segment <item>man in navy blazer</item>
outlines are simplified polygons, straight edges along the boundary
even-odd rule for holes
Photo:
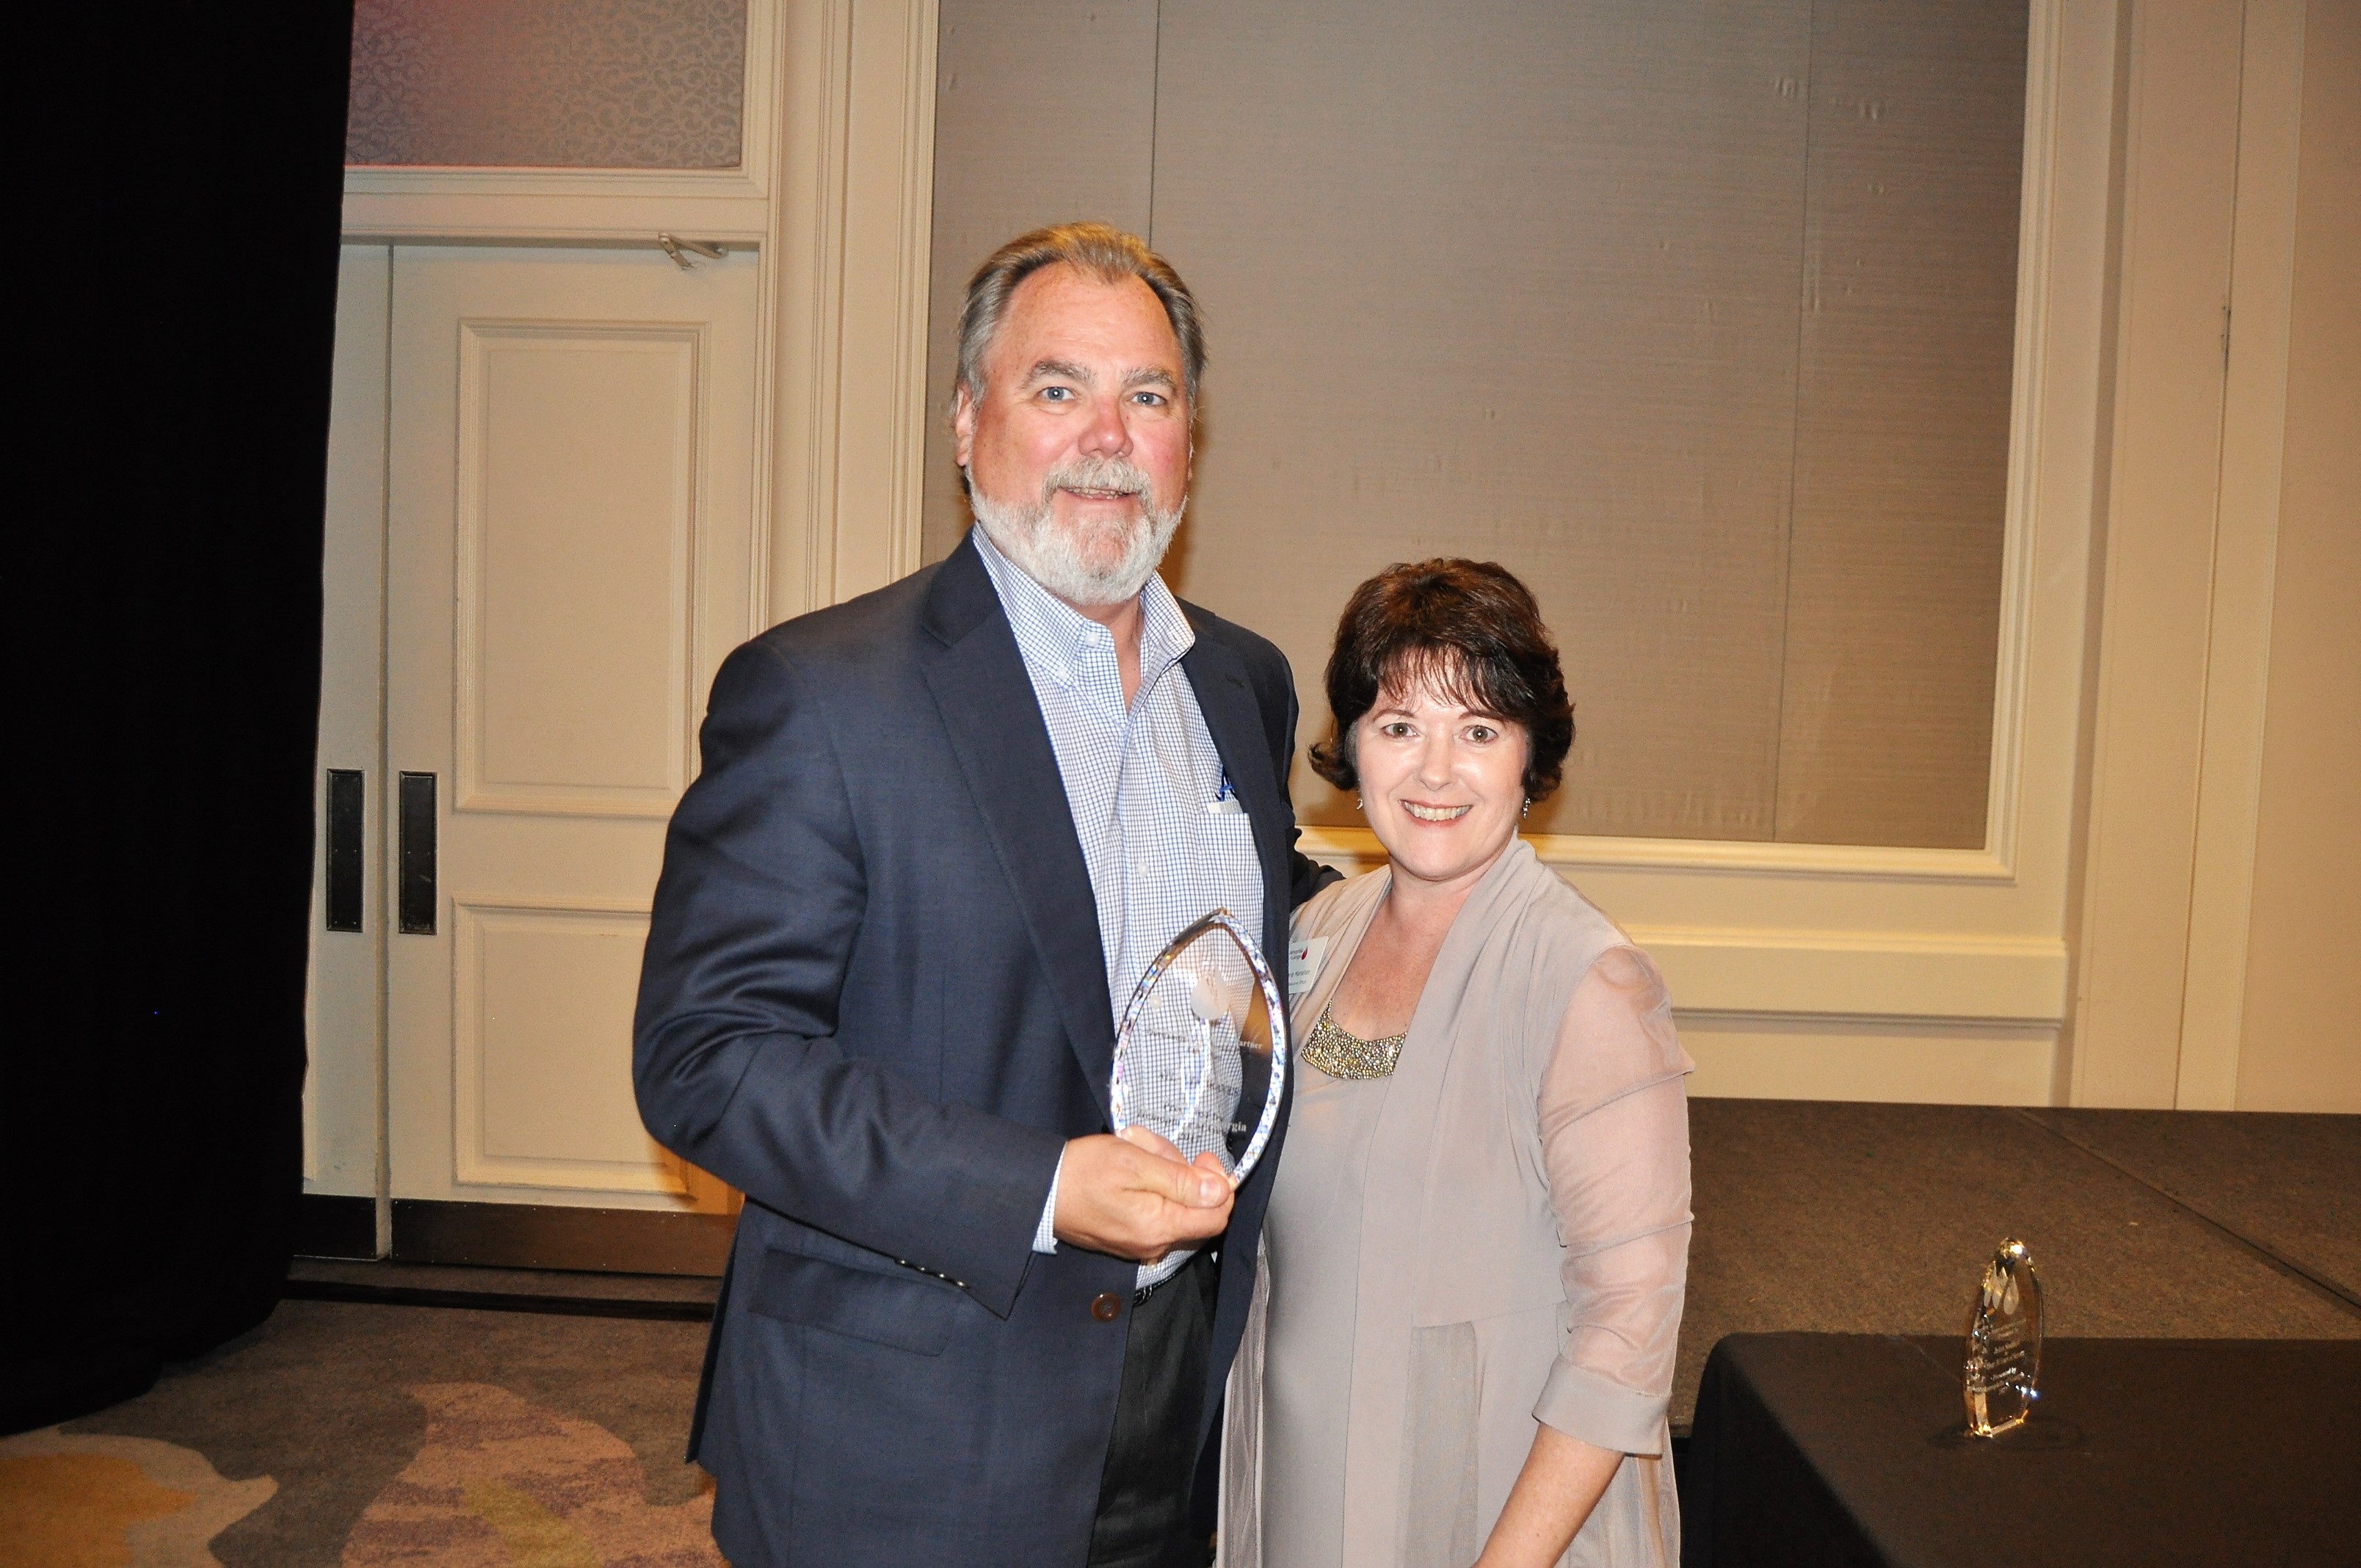
[[[1108,1094],[1115,1008],[1191,901],[1225,894],[1257,913],[1267,954],[1282,954],[1290,909],[1332,876],[1296,853],[1288,785],[1297,712],[1288,663],[1264,639],[1172,598],[1155,574],[1185,498],[1202,337],[1194,302],[1171,269],[1129,235],[1073,224],[1014,240],[977,272],[962,317],[956,431],[979,528],[944,562],[872,595],[785,623],[735,651],[717,676],[702,736],[704,768],[672,819],[642,978],[633,1061],[641,1111],[657,1140],[747,1195],[709,1344],[690,1453],[718,1477],[714,1535],[735,1564],[1093,1564],[1127,1568],[1204,1563],[1221,1387],[1247,1312],[1258,1234],[1285,1125],[1242,1188],[1145,1135],[1109,1135]]]

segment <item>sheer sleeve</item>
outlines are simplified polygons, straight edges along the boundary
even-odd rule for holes
[[[1668,1401],[1684,1298],[1691,1221],[1689,1154],[1684,1076],[1693,1066],[1678,1042],[1663,979],[1644,955],[1627,947],[1605,953],[1576,987],[1541,1082],[1539,1121],[1543,1157],[1565,1255],[1562,1275],[1570,1327],[1534,1411],[1536,1419],[1583,1442],[1625,1453],[1655,1453]]]

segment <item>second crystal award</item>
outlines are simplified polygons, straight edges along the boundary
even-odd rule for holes
[[[1968,1329],[1963,1387],[1970,1435],[1988,1439],[2024,1424],[2037,1399],[2043,1332],[2042,1290],[2026,1248],[2020,1241],[2005,1239],[1985,1269]]]
[[[1111,1082],[1111,1114],[1115,1131],[1139,1125],[1170,1141],[1187,1160],[1212,1151],[1235,1184],[1244,1181],[1268,1144],[1282,1097],[1288,1061],[1285,1003],[1255,939],[1227,910],[1215,910],[1185,927],[1143,973],[1124,1012],[1117,1034]]]

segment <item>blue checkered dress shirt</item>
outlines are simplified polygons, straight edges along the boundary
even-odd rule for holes
[[[1228,795],[1221,760],[1181,663],[1195,635],[1160,576],[1143,587],[1139,683],[1128,709],[1125,703],[1111,632],[1046,590],[1001,554],[979,527],[971,535],[1010,622],[1048,729],[1093,890],[1115,1021],[1146,967],[1183,927],[1213,909],[1225,907],[1252,925],[1259,920],[1264,888],[1248,817],[1235,808],[1213,810]],[[1175,1273],[1191,1254],[1183,1250],[1140,1269],[1137,1284],[1143,1289]],[[1033,1243],[1036,1251],[1054,1252],[1055,1179]],[[1183,1145],[1186,1158],[1203,1151]]]

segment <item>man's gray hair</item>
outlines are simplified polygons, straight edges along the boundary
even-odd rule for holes
[[[1016,288],[1032,274],[1051,265],[1065,264],[1109,284],[1137,277],[1160,301],[1181,350],[1185,388],[1192,421],[1205,354],[1202,316],[1192,294],[1170,265],[1137,236],[1100,222],[1077,222],[1037,229],[1005,244],[978,269],[969,284],[960,321],[957,385],[980,400],[986,388],[984,361]]]

